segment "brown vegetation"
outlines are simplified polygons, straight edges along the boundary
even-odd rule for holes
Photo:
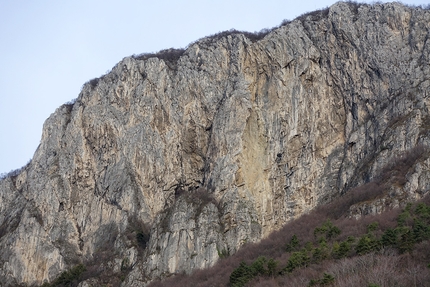
[[[150,238],[150,226],[144,222],[134,215],[128,218],[128,224],[127,229],[124,235],[132,245],[138,249],[139,255],[143,256],[143,253],[146,248]]]
[[[171,48],[169,49],[165,49],[160,51],[156,53],[145,53],[137,55],[133,55],[133,58],[137,60],[146,60],[150,58],[157,58],[163,60],[167,63],[170,64],[176,64],[180,57],[184,54],[185,50],[186,49],[179,49]]]
[[[401,286],[426,286],[430,279],[430,273],[427,268],[430,261],[429,241],[425,239],[409,252],[401,253],[396,249],[388,247],[360,255],[353,250],[338,259],[334,258],[318,261],[310,261],[301,267],[285,273],[281,276],[257,276],[245,286],[247,286],[322,286],[325,279],[334,278],[335,286],[368,286],[373,283],[377,286],[390,286],[393,281],[401,282]],[[250,244],[244,247],[235,254],[219,261],[213,268],[195,271],[191,276],[180,275],[157,282],[152,283],[150,287],[173,286],[237,286],[229,283],[229,275],[240,266],[241,262],[250,265],[259,257],[274,258],[280,268],[287,265],[293,253],[285,251],[289,241],[294,234],[300,240],[294,250],[317,246],[317,242],[313,231],[324,224],[324,220],[328,217],[324,210],[320,209],[303,216],[299,219],[288,224],[281,230],[272,234],[258,244]],[[342,218],[333,221],[333,226],[337,226],[342,232],[331,239],[333,246],[354,237],[358,239],[371,231],[375,237],[379,237],[387,230],[396,226],[400,210],[396,209],[379,215],[366,217],[359,220]],[[430,203],[430,196],[423,201]],[[309,282],[317,282],[313,285]]]
[[[0,176],[0,180],[2,180],[6,178],[12,178],[12,179],[19,175],[22,171],[29,167],[29,166],[31,163],[31,158],[25,165],[20,168],[13,170],[10,171],[6,173],[1,173]]]

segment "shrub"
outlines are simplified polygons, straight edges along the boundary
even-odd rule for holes
[[[275,28],[271,28],[273,29],[263,29],[258,32],[254,32],[254,33],[250,32],[235,30],[237,29],[232,29],[220,32],[209,36],[198,40],[197,42],[213,42],[231,35],[239,35],[241,34],[253,42],[255,42],[263,38],[268,34]]]
[[[297,252],[293,252],[288,260],[286,267],[282,270],[282,273],[290,273],[295,269],[301,267],[308,266],[306,265],[310,262],[310,258],[307,253],[306,250],[304,250]]]
[[[344,241],[339,244],[336,242],[333,244],[332,257],[336,259],[339,259],[347,256],[349,253],[352,247],[350,241]]]
[[[270,258],[268,262],[267,263],[267,275],[271,276],[275,276],[276,273],[277,275],[277,267],[279,263],[280,262],[273,260],[275,259]]]
[[[318,227],[314,230],[314,234],[315,238],[318,238],[319,235],[324,235],[327,240],[331,240],[333,238],[337,236],[341,233],[341,230],[336,226],[334,226],[330,220],[327,220],[322,226]]]
[[[361,255],[375,251],[379,249],[380,247],[380,242],[374,236],[370,234],[366,234],[361,237],[360,238],[356,247],[355,248],[355,252],[356,250],[357,254]]]
[[[320,206],[316,208],[327,214],[330,219],[338,219],[349,214],[350,207],[356,204],[363,202],[372,200],[383,194],[385,189],[383,185],[379,184],[379,182],[370,182],[360,186],[350,189],[347,193],[343,195],[335,201],[326,205]]]
[[[286,246],[286,251],[289,252],[296,251],[298,246],[299,246],[299,241],[296,235],[294,234],[291,238],[289,243]]]
[[[229,278],[230,285],[235,287],[239,287],[243,286],[255,277],[258,276],[274,276],[277,272],[277,268],[278,262],[272,259],[267,260],[264,256],[259,256],[252,264],[248,265],[243,261],[240,263],[239,267],[234,270],[231,274]]]
[[[121,271],[126,271],[130,269],[131,269],[130,262],[129,258],[127,257],[123,259],[121,263]]]
[[[185,49],[181,48],[179,49],[173,48],[169,48],[171,49],[165,49],[155,53],[145,53],[137,55],[133,55],[132,57],[137,60],[146,60],[150,58],[157,58],[166,62],[170,68],[176,68],[176,63],[185,52]]]
[[[420,242],[426,240],[430,238],[430,226],[426,224],[423,220],[419,219],[414,219],[414,224],[412,232],[413,233],[413,237],[415,242]]]
[[[76,103],[77,99],[78,98],[75,98],[71,100],[63,104],[68,107],[71,106],[72,106]]]
[[[314,263],[318,263],[325,259],[329,258],[329,249],[326,241],[324,240],[320,240],[319,247],[315,248],[312,253],[312,262]]]
[[[323,278],[317,280],[311,279],[308,286],[326,286],[331,284],[334,283],[335,279],[334,276],[326,273],[323,273]]]
[[[141,220],[135,215],[134,216],[130,216],[128,219],[128,226],[125,234],[127,238],[131,241],[132,245],[136,246],[138,248],[139,254],[143,254],[142,253],[146,248],[148,243],[150,239],[150,226]]]
[[[237,268],[231,273],[229,281],[232,287],[238,287],[245,286],[245,285],[248,281],[252,279],[252,273],[249,266],[243,261],[242,261],[239,266],[238,268]]]
[[[84,84],[82,88],[86,86],[87,85],[89,85],[91,88],[91,90],[95,89],[97,86],[100,79],[101,78],[94,78],[90,80],[85,83]]]
[[[427,211],[430,206],[430,195],[423,199],[422,204],[409,205],[401,212],[396,210],[373,216],[363,217],[359,220],[343,218],[329,222],[325,219],[331,210],[325,209],[317,209],[302,217],[285,225],[281,230],[270,235],[258,244],[249,244],[230,256],[217,262],[213,268],[195,271],[191,276],[181,275],[166,279],[162,282],[153,283],[149,286],[229,286],[243,286],[247,284],[251,286],[305,286],[310,283],[309,278],[316,278],[313,283],[321,286],[333,284],[328,282],[324,284],[324,273],[332,275],[335,279],[336,286],[368,286],[371,282],[383,286],[413,286],[413,274],[416,274],[416,282],[430,282],[430,274],[426,268],[430,261],[429,240],[425,240],[420,243],[415,242],[414,227],[417,234],[423,234],[423,225],[427,226],[430,219],[426,217]],[[342,232],[337,236],[338,242],[330,243],[325,236],[330,226],[335,226]],[[406,220],[404,226],[396,226],[396,219],[398,215],[406,211],[410,213],[410,219]],[[287,246],[292,246],[291,254],[286,252],[285,243],[285,238],[289,239]],[[264,256],[270,259],[263,264],[256,258]],[[402,235],[409,231],[409,235],[403,236],[404,248],[400,244]],[[399,247],[409,251],[402,254],[397,253]],[[394,249],[379,249],[388,245]],[[341,200],[336,200],[333,204],[342,204]],[[314,234],[316,229],[324,232],[317,231],[317,239]],[[417,273],[408,273],[404,270],[410,270]],[[234,282],[241,285],[232,285],[230,279]],[[407,244],[412,237],[412,244]],[[416,286],[426,286],[424,283]],[[336,257],[343,258],[335,261]],[[304,246],[300,242],[307,242]],[[423,222],[418,223],[418,219]]]
[[[407,224],[408,220],[411,220],[411,215],[407,209],[405,209],[398,217],[397,221],[399,226],[405,226]]]
[[[329,13],[329,9],[327,6],[326,8],[318,10],[317,10],[300,15],[297,19],[303,22],[307,20],[314,21],[318,21],[327,17]]]
[[[406,251],[411,251],[415,243],[414,237],[413,234],[410,229],[405,229],[404,232],[401,232],[400,237],[398,240],[397,245],[397,247],[401,253],[408,252]]]
[[[413,148],[391,159],[389,163],[381,170],[379,175],[376,180],[381,184],[383,183],[388,184],[395,184],[403,186],[407,182],[405,177],[408,171],[412,168],[415,163],[421,159],[429,157],[429,148],[423,145],[418,145]]]
[[[81,275],[86,271],[86,267],[82,264],[80,264],[60,274],[61,275],[50,284],[48,283],[43,284],[42,286],[50,287],[63,286],[77,286],[77,285],[81,280],[82,282],[82,277]]]
[[[183,184],[179,184],[175,189],[175,198],[177,199],[181,197],[185,199],[188,202],[193,204],[197,207],[196,210],[196,215],[199,215],[202,211],[203,208],[210,203],[213,203],[217,207],[218,203],[211,192],[210,192],[206,189],[202,187],[194,188],[195,189],[186,190]]]
[[[397,234],[396,229],[392,229],[390,228],[386,230],[382,236],[381,241],[382,246],[386,247],[395,246],[397,242]]]
[[[425,203],[421,202],[419,203],[418,203],[415,209],[415,214],[423,218],[429,219],[430,217],[430,206],[427,206]]]
[[[367,226],[367,232],[370,233],[374,231],[378,228],[378,223],[376,222],[374,222],[370,224]]]
[[[281,22],[280,27],[285,26],[291,23],[292,21],[288,19],[285,19]]]
[[[0,176],[0,180],[7,178],[12,178],[12,179],[16,177],[17,176],[31,164],[31,158],[25,165],[20,168],[13,170],[10,171],[6,173],[1,173]]]
[[[347,0],[349,1],[345,1],[348,5],[352,14],[356,15],[358,14],[358,10],[360,6],[365,5],[365,4],[358,3],[355,1]]]
[[[229,246],[226,250],[225,248],[221,250],[218,250],[217,248],[218,255],[220,259],[223,259],[228,257],[229,255],[230,257],[230,249]]]

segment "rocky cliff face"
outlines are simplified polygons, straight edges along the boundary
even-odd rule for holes
[[[31,162],[17,175],[7,177],[0,181],[0,278],[4,286],[23,282],[35,284],[51,281],[63,271],[81,262],[97,274],[106,269],[121,277],[123,286],[140,286],[158,277],[211,266],[221,257],[234,252],[245,243],[258,241],[287,222],[340,194],[376,178],[387,164],[403,153],[420,146],[420,153],[403,173],[404,180],[394,185],[375,202],[354,207],[354,214],[376,212],[422,196],[430,189],[430,162],[425,147],[430,145],[430,103],[429,34],[430,12],[422,9],[406,7],[396,3],[370,6],[339,2],[328,9],[303,16],[272,31],[259,40],[239,33],[226,33],[196,41],[175,59],[170,55],[126,57],[107,74],[86,84],[75,103],[63,105],[45,122],[41,142]],[[102,279],[90,279],[80,285],[85,286]]]

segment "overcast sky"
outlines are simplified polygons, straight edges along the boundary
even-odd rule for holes
[[[301,14],[332,5],[335,1],[322,0],[316,1],[262,0],[258,1],[226,0],[146,0],[140,1],[128,0],[114,1],[106,0],[40,1],[20,0],[0,0],[0,173],[19,168],[31,159],[40,141],[44,121],[62,104],[77,97],[83,84],[90,79],[103,75],[124,57],[145,52],[154,52],[171,47],[184,48],[190,43],[202,37],[233,28],[252,32],[279,25],[284,19],[293,19]],[[408,4],[420,5],[428,3],[428,1],[402,1]]]

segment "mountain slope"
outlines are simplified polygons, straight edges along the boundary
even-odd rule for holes
[[[142,55],[125,58],[103,77],[89,81],[83,88],[76,102],[63,105],[45,122],[41,142],[31,162],[17,174],[5,177],[0,183],[0,278],[7,286],[22,282],[39,284],[55,279],[62,271],[82,263],[97,274],[118,274],[108,280],[123,280],[124,286],[140,286],[156,278],[212,266],[223,254],[236,252],[244,243],[257,242],[290,221],[359,185],[377,181],[387,166],[405,152],[417,155],[401,169],[385,178],[391,183],[379,193],[380,198],[355,207],[355,216],[391,208],[420,198],[428,192],[430,181],[428,152],[430,119],[428,106],[429,74],[429,11],[396,3],[369,5],[339,2],[328,9],[304,15],[260,37],[234,32],[221,34],[199,40],[184,50],[168,50],[156,55]]]
[[[429,286],[430,279],[430,248],[430,197],[428,196],[417,204],[408,204],[402,211],[398,208],[375,215],[369,215],[358,219],[345,217],[346,213],[334,214],[331,209],[345,208],[343,200],[336,200],[327,206],[320,207],[294,221],[286,224],[281,230],[274,232],[267,238],[256,244],[248,244],[235,254],[221,259],[211,268],[195,271],[190,275],[182,274],[160,281],[153,282],[149,287],[204,286],[231,286],[235,287],[246,286]],[[357,196],[355,203],[360,201]]]

